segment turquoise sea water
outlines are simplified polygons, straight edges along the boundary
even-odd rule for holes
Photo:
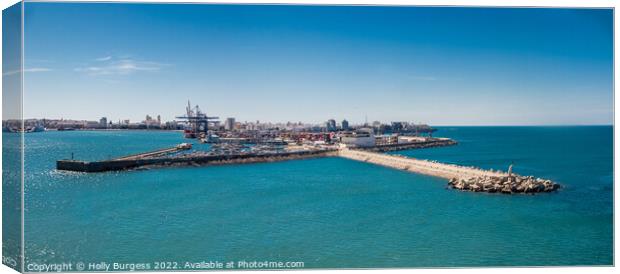
[[[76,131],[33,133],[26,135],[25,194],[25,231],[26,263],[56,263],[69,261],[138,263],[160,261],[303,261],[306,268],[511,266],[590,265],[611,265],[613,257],[613,128],[609,127],[443,127],[434,135],[455,138],[459,146],[394,152],[416,157],[504,170],[513,161],[517,173],[553,179],[566,187],[557,193],[537,195],[513,195],[471,193],[445,189],[445,180],[338,158],[325,158],[269,163],[204,167],[193,167],[87,174],[55,171],[55,160],[65,158],[91,160],[102,159],[169,146],[185,141],[178,132],[117,131]]]

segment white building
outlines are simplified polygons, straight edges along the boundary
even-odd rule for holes
[[[345,145],[349,147],[366,147],[375,146],[376,142],[376,139],[373,133],[372,129],[360,129],[353,132],[345,132],[340,135],[340,143]]]
[[[398,143],[401,144],[412,143],[419,142],[423,142],[427,141],[427,137],[417,136],[399,136],[398,139]]]

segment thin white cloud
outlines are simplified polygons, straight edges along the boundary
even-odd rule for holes
[[[25,69],[24,72],[44,72],[51,71],[51,69],[47,68],[28,68],[30,69]]]
[[[28,68],[23,70],[24,74],[26,72],[47,72],[52,70],[48,68],[39,67],[35,68]],[[6,76],[8,76],[17,74],[23,71],[21,70],[12,70],[10,71],[5,72],[1,75]]]
[[[74,68],[74,70],[78,72],[82,72],[92,76],[101,75],[126,75],[138,72],[152,71],[158,71],[168,65],[160,63],[148,61],[143,61],[135,60],[130,58],[116,59],[112,57],[105,57],[97,59],[100,63],[90,66]]]
[[[106,56],[104,57],[103,57],[95,59],[97,61],[108,61],[112,59],[112,56]]]

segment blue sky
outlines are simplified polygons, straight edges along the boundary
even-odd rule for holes
[[[25,5],[25,117],[96,119],[105,116],[114,121],[121,119],[142,120],[146,114],[161,115],[166,121],[182,113],[188,98],[212,115],[240,120],[321,122],[331,118],[359,123],[367,120],[420,122],[438,125],[492,125],[611,124],[613,120],[613,17],[611,9],[510,9],[392,7],[204,5],[43,3],[30,2]]]

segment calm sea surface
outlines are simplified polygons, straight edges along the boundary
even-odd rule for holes
[[[77,159],[97,160],[175,145],[185,141],[178,132],[110,131],[75,131],[32,133],[26,135],[25,184],[25,231],[26,263],[92,262],[151,263],[155,261],[283,261],[303,261],[308,268],[486,266],[612,265],[613,250],[613,128],[601,127],[443,127],[434,135],[449,137],[459,142],[458,146],[394,152],[415,157],[486,168],[505,169],[513,162],[515,172],[554,180],[565,186],[560,192],[533,196],[471,193],[445,189],[445,180],[338,158],[326,158],[269,163],[205,167],[194,167],[88,174],[55,171],[55,161],[73,156]]]

